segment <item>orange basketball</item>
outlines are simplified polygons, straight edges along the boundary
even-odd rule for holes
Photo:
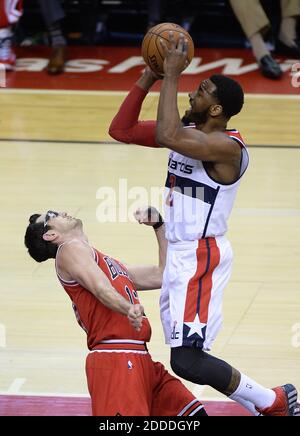
[[[194,44],[192,39],[188,32],[185,29],[178,25],[173,23],[162,23],[153,27],[148,31],[143,40],[142,45],[142,55],[147,65],[156,73],[160,75],[163,74],[163,67],[164,57],[162,49],[159,42],[160,38],[166,41],[169,41],[169,32],[172,31],[177,42],[181,33],[188,41],[188,56],[187,56],[189,63],[190,63],[194,55]]]

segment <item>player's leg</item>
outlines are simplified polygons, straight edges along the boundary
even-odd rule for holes
[[[213,238],[182,244],[169,244],[167,260],[162,288],[161,315],[166,341],[173,347],[185,346],[189,347],[194,346],[209,350],[221,327],[223,318],[222,309],[222,302],[224,290],[230,278],[232,261],[233,256],[230,244],[223,236],[217,240]]]
[[[113,416],[117,415],[126,416],[150,416],[150,411],[152,394],[151,385],[144,377],[145,373],[152,364],[149,354],[144,354],[116,352],[95,352],[90,353],[87,357],[86,364],[86,371],[89,390],[92,402],[92,412],[94,416]]]
[[[171,325],[168,327],[171,332],[170,343],[172,348],[171,363],[173,371],[181,377],[198,384],[209,385],[245,406],[255,414],[255,409],[249,402],[259,409],[266,409],[274,404],[275,399],[279,398],[290,411],[295,402],[294,389],[287,386],[275,392],[260,385],[235,369],[229,364],[206,353],[211,347],[222,324],[222,302],[224,289],[230,279],[232,260],[232,253],[230,245],[226,238],[210,238],[200,241],[195,253],[191,250],[183,252],[171,248],[170,258],[166,267],[167,273],[165,277],[171,278],[163,285],[168,285],[169,291]],[[178,273],[174,272],[176,264],[181,266]],[[290,400],[285,401],[289,396]]]
[[[168,373],[168,372],[160,362],[153,362],[153,369],[152,377],[153,385],[153,395],[151,412],[151,416],[193,416],[193,417],[208,416],[203,406],[195,397],[183,384],[180,380]]]
[[[260,414],[276,416],[286,416],[294,414],[294,408],[297,403],[297,390],[293,385],[288,384],[271,389],[266,388],[244,374],[240,372],[222,360],[210,355],[202,350],[198,348],[177,347],[171,349],[171,365],[173,370],[177,375],[194,383],[202,385],[208,385],[244,406],[252,413],[256,415]]]

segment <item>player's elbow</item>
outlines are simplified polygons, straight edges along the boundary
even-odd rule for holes
[[[110,126],[109,131],[109,135],[114,139],[120,142],[129,143],[130,141],[128,137],[128,135],[126,131],[114,128],[113,126]]]
[[[169,148],[171,143],[170,138],[166,132],[161,131],[157,131],[156,134],[156,139],[155,137],[156,143],[160,145],[160,147],[164,147]]]
[[[169,129],[167,129],[157,128],[156,133],[156,142],[162,147],[168,148],[172,148],[172,146],[175,142],[176,145],[176,132],[172,131]]]
[[[153,284],[153,289],[160,289],[162,287],[163,275],[163,269],[159,267],[157,267],[153,279],[154,277]]]

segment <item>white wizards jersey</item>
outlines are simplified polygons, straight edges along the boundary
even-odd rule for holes
[[[227,230],[227,221],[232,210],[238,187],[242,177],[248,166],[249,160],[249,156],[244,143],[238,131],[234,130],[227,130],[226,134],[241,145],[242,155],[239,178],[236,182],[227,185],[216,182],[208,175],[203,165],[202,161],[186,157],[176,152],[169,153],[168,173],[165,188],[165,215],[166,237],[169,242],[190,241],[197,240],[208,237],[214,237],[224,235]]]

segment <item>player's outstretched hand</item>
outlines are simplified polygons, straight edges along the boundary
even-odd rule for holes
[[[159,212],[155,207],[150,206],[146,206],[137,209],[134,214],[135,219],[140,223],[138,224],[144,224],[149,226],[153,226],[158,223],[161,222],[162,218]]]
[[[134,304],[129,308],[127,316],[130,322],[135,329],[135,330],[140,331],[142,326],[142,322],[144,311],[144,309],[142,305],[138,304]]]

